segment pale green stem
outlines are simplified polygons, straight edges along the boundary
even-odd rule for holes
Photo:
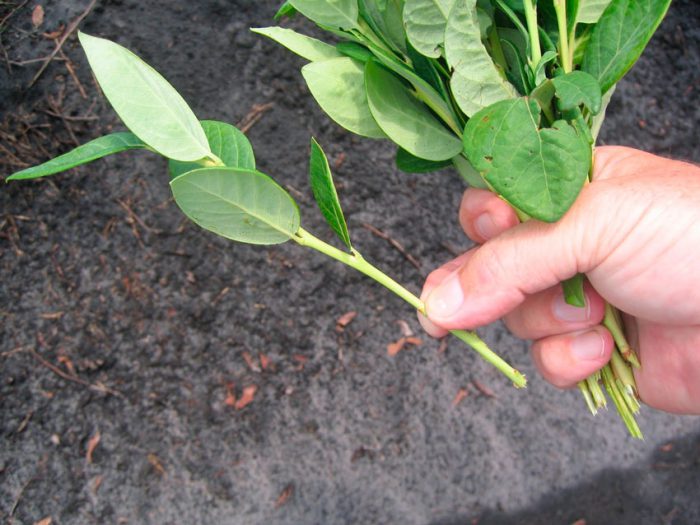
[[[609,330],[623,358],[635,368],[640,368],[640,363],[635,351],[631,347],[626,339],[619,314],[612,306],[606,303],[603,325]]]
[[[610,365],[606,365],[602,370],[603,381],[608,392],[631,435],[636,438],[643,439],[641,431],[629,407],[624,398],[625,393],[621,391],[612,371]]]
[[[636,399],[638,395],[635,378],[630,366],[622,357],[617,348],[613,351],[610,362],[613,371],[616,377],[622,384],[627,394],[632,398],[634,398],[634,406],[637,408],[632,410],[635,414],[639,409],[639,405]]]
[[[532,0],[524,0],[524,4],[527,27],[530,39],[531,53],[531,66],[534,67],[538,64],[542,56],[539,37],[539,33],[537,19],[537,12]]]
[[[580,391],[583,396],[587,406],[588,406],[589,410],[593,415],[597,415],[597,408],[594,402],[586,380],[578,382],[578,387]]]
[[[607,407],[607,400],[601,387],[600,382],[601,376],[601,372],[597,371],[586,379],[588,386],[597,408],[603,408]]]
[[[566,0],[554,0],[554,6],[556,13],[558,25],[559,37],[560,55],[563,69],[566,74],[572,71],[572,66],[573,58],[569,50],[569,42],[567,25],[566,6]]]
[[[314,249],[368,276],[391,291],[412,306],[421,313],[425,315],[425,305],[418,297],[374,266],[369,263],[356,250],[351,253],[342,251],[317,238],[301,227],[292,239],[301,245]],[[513,382],[515,386],[521,388],[526,386],[526,380],[525,376],[513,368],[487,346],[474,331],[452,330],[450,333],[466,343],[476,351],[488,362],[494,366]]]

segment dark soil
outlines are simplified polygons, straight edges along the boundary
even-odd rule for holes
[[[401,337],[402,322],[419,332],[412,310],[384,290],[339,265],[292,245],[260,247],[231,244],[186,222],[170,198],[164,161],[146,152],[116,156],[44,181],[9,184],[0,191],[0,344],[1,382],[0,517],[5,523],[28,524],[50,517],[53,524],[340,523],[462,524],[467,523],[700,523],[700,421],[643,410],[644,443],[631,440],[613,411],[592,419],[576,392],[559,392],[537,377],[524,342],[512,338],[499,324],[482,330],[483,337],[530,377],[530,388],[520,392],[454,340],[443,353],[433,340],[388,357],[385,345]],[[81,24],[85,32],[111,38],[140,53],[179,89],[200,117],[240,123],[256,104],[274,104],[249,131],[260,168],[279,179],[299,200],[306,228],[332,239],[312,201],[306,177],[308,142],[313,133],[331,156],[355,244],[372,260],[417,292],[427,271],[467,246],[455,218],[462,186],[454,174],[405,175],[396,171],[390,144],[351,137],[328,120],[311,99],[298,71],[302,61],[246,29],[270,24],[279,1],[169,1],[103,0]],[[38,162],[120,125],[95,86],[75,36],[65,42],[65,59],[54,60],[31,89],[26,89],[41,63],[15,63],[47,55],[56,45],[47,35],[80,16],[88,0],[17,0],[0,6],[0,172],[7,174],[27,164]],[[677,1],[639,64],[618,87],[602,137],[605,143],[625,144],[699,162],[700,12],[694,0]],[[419,271],[394,248],[362,225],[378,227],[402,244],[422,264]],[[336,331],[336,319],[350,310],[359,313],[343,332]],[[232,406],[250,385],[257,388],[252,402],[243,408]],[[33,29],[30,12],[41,2],[46,14],[41,26]],[[72,65],[86,94],[84,99],[68,68]],[[453,400],[462,387],[470,394],[454,407]],[[492,390],[494,397],[481,394],[474,380]],[[314,34],[303,20],[287,23]]]

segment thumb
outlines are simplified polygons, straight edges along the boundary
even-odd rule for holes
[[[472,328],[492,322],[509,312],[523,302],[526,296],[550,288],[580,272],[585,272],[591,262],[578,254],[587,253],[580,248],[585,237],[575,218],[578,213],[573,209],[558,223],[550,224],[532,220],[511,229],[471,251],[462,264],[443,279],[425,298],[426,312],[430,320],[446,329]]]

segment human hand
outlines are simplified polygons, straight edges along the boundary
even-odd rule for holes
[[[700,414],[700,168],[625,147],[600,147],[596,149],[593,179],[563,218],[553,225],[533,220],[520,224],[512,208],[491,192],[468,188],[462,200],[459,216],[464,231],[474,242],[484,243],[429,274],[422,293],[429,319],[418,315],[425,329],[433,336],[442,337],[448,329],[472,329],[502,317],[508,327],[518,338],[533,339],[533,360],[544,377],[558,387],[571,387],[605,365],[610,358],[615,342],[602,325],[605,300],[622,311],[628,338],[643,366],[634,372],[641,399],[651,406],[671,412]],[[560,283],[578,273],[585,273],[589,282],[585,285],[586,307],[578,308],[565,303]]]

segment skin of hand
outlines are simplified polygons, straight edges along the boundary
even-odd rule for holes
[[[600,325],[604,314],[604,299],[622,311],[629,341],[640,357],[642,367],[634,371],[641,399],[650,406],[673,413],[700,414],[700,168],[633,149],[613,146],[596,148],[592,182],[585,187],[571,209],[558,222],[550,224],[533,220],[520,224],[512,208],[495,194],[484,190],[467,189],[460,207],[460,222],[466,234],[480,245],[432,272],[426,280],[421,298],[425,301],[427,316],[418,317],[429,334],[440,338],[449,329],[471,329],[501,319],[516,336],[533,340],[532,351],[534,362],[544,378],[560,388],[571,387],[608,363],[614,344],[610,333]],[[585,308],[578,308],[565,303],[560,283],[580,272],[587,276]]]

